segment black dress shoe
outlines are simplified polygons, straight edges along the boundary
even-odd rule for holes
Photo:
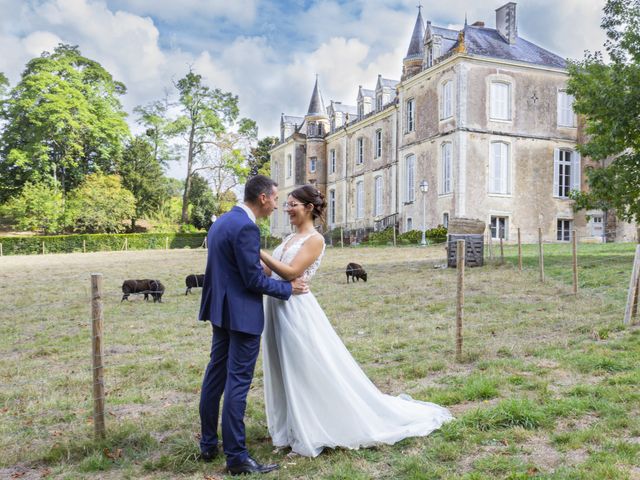
[[[216,459],[219,453],[218,447],[216,446],[206,451],[201,451],[200,455],[200,459],[205,462],[211,462],[215,459]]]
[[[258,473],[267,473],[278,469],[280,465],[276,464],[259,464],[256,460],[249,456],[243,463],[236,465],[228,467],[228,471],[232,476],[245,474]]]

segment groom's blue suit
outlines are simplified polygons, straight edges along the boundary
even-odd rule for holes
[[[202,432],[200,447],[202,452],[211,452],[218,445],[217,429],[220,399],[224,391],[225,396],[222,417],[222,437],[228,467],[240,464],[248,458],[245,440],[244,416],[246,407],[246,400],[259,350],[264,321],[262,294],[286,300],[291,296],[292,288],[289,282],[273,280],[265,275],[259,261],[260,237],[259,229],[242,208],[234,207],[231,211],[222,216],[213,224],[208,233],[208,257],[204,280],[199,320],[210,320],[213,326],[213,336],[210,360],[203,381],[200,403],[200,412]]]

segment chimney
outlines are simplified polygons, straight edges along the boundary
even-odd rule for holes
[[[485,27],[485,25],[484,21],[476,21],[470,26],[477,27]]]
[[[516,3],[510,2],[496,10],[496,29],[503,39],[510,44],[515,44],[517,37],[516,8]]]

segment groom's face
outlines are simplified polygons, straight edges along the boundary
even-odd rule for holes
[[[269,217],[275,209],[277,209],[278,196],[278,192],[277,187],[273,186],[271,195],[267,195],[265,194],[261,195],[262,205],[261,204],[263,216],[261,217]]]

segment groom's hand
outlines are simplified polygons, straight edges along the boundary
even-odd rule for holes
[[[303,280],[303,279],[299,277],[291,281],[292,289],[292,293],[295,295],[304,294],[309,292],[309,288],[307,282]]]

